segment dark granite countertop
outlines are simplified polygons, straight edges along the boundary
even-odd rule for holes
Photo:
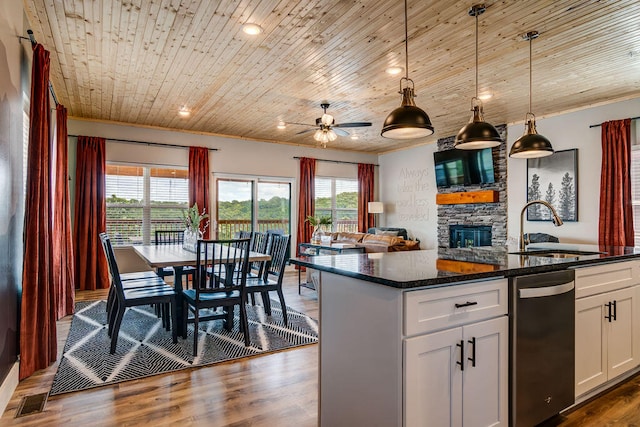
[[[548,243],[528,245],[526,255],[512,254],[519,249],[511,247],[441,248],[429,250],[381,253],[326,255],[292,258],[291,263],[379,284],[404,289],[431,286],[435,287],[453,283],[497,277],[510,277],[559,270],[592,264],[621,261],[640,257],[640,248],[626,247],[605,247],[594,245],[583,245]],[[557,256],[537,256],[533,253],[545,250],[556,250]],[[590,252],[592,254],[574,254],[573,251]]]

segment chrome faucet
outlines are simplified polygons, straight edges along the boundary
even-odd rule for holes
[[[524,234],[523,229],[524,217],[524,213],[528,207],[534,204],[541,204],[549,208],[552,214],[552,220],[555,227],[563,225],[563,222],[552,205],[547,202],[543,200],[535,200],[527,203],[522,209],[520,217],[520,225],[519,248],[520,251],[525,251],[526,245],[530,244],[530,240],[527,236],[527,241],[525,242]]]

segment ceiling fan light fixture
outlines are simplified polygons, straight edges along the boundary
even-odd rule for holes
[[[323,125],[328,126],[332,125],[334,122],[334,118],[332,115],[328,114],[326,112],[322,115],[321,120],[321,122]]]
[[[523,36],[523,39],[529,41],[529,111],[526,115],[525,120],[525,129],[524,133],[512,146],[510,150],[509,157],[518,158],[537,158],[549,156],[554,154],[554,150],[549,140],[545,137],[537,133],[535,120],[535,116],[532,112],[532,44],[532,40],[539,36],[538,31],[530,31]]]
[[[483,106],[478,94],[478,17],[485,12],[486,8],[484,4],[478,4],[471,7],[467,14],[475,18],[475,96],[471,101],[473,115],[469,123],[464,126],[458,133],[455,139],[455,148],[464,150],[473,149],[489,148],[498,146],[502,143],[502,139],[499,133],[494,126],[489,123],[484,121],[483,112]]]
[[[408,33],[407,0],[404,0],[404,7],[405,39],[405,75],[400,81],[400,92],[402,96],[401,106],[393,110],[386,118],[381,133],[382,137],[393,139],[411,139],[425,137],[434,134],[434,128],[428,115],[423,110],[416,106],[414,99],[415,95],[413,82],[408,75]],[[403,81],[407,83],[403,89]]]

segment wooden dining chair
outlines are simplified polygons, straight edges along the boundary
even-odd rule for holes
[[[120,279],[125,289],[133,288],[137,288],[149,286],[155,286],[160,283],[164,285],[164,281],[156,281],[159,277],[155,272],[150,270],[148,271],[144,271],[125,273],[119,273]],[[111,245],[108,234],[103,232],[99,234],[105,256],[107,260],[107,264],[111,278],[112,276],[111,265],[113,264],[118,265],[114,255],[114,259],[109,259],[111,254],[113,254],[113,250],[107,252],[106,244]],[[106,311],[110,312],[111,309],[116,296],[115,291],[115,286],[112,279],[111,281],[106,302]]]
[[[183,290],[183,332],[186,339],[187,323],[193,321],[194,329],[193,356],[197,356],[199,325],[201,321],[218,320],[223,319],[225,328],[230,331],[233,327],[235,306],[239,306],[240,318],[240,329],[244,334],[245,347],[249,345],[249,335],[247,314],[244,302],[246,297],[246,283],[249,260],[249,247],[250,239],[214,240],[198,240],[196,269],[193,289]],[[212,314],[202,318],[199,311],[206,308],[213,309]],[[218,307],[222,307],[223,311],[218,311]],[[194,316],[189,317],[190,311]]]
[[[264,308],[267,315],[271,315],[271,308],[269,292],[274,291],[277,293],[282,310],[284,324],[288,326],[288,319],[282,286],[286,264],[288,260],[287,255],[290,242],[290,235],[270,234],[269,245],[267,252],[271,257],[271,260],[266,262],[264,270],[261,277],[257,278],[252,278],[247,280],[247,293],[252,295],[258,293],[261,295]]]
[[[168,330],[172,330],[173,343],[177,343],[177,325],[176,294],[174,289],[166,284],[160,277],[122,281],[109,237],[105,233],[101,233],[100,238],[106,255],[115,295],[111,307],[108,311],[108,335],[111,339],[110,353],[115,354],[120,327],[127,308],[135,306],[150,305],[160,305],[163,313],[163,326]]]
[[[155,245],[159,245],[182,244],[184,240],[184,231],[180,230],[155,230]],[[181,270],[184,277],[184,287],[188,287],[190,282],[192,284],[195,271],[195,268],[191,266],[186,266]],[[163,278],[173,276],[175,273],[173,267],[159,267],[157,270],[157,275]]]

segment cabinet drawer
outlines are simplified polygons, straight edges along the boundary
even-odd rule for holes
[[[490,281],[474,282],[446,287],[413,291],[407,291],[404,295],[404,306],[405,310],[404,323],[404,330],[405,336],[409,336],[465,324],[507,314],[508,308],[508,279],[499,279]]]
[[[576,298],[588,296],[632,286],[640,282],[640,265],[638,261],[627,261],[625,262],[615,263],[579,268],[575,269]]]

